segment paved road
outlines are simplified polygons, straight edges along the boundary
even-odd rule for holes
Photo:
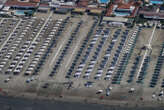
[[[111,107],[102,105],[94,104],[89,104],[75,103],[74,101],[74,103],[55,101],[43,101],[39,100],[35,101],[33,99],[33,101],[25,99],[15,98],[8,97],[4,96],[0,96],[0,110],[163,110],[162,106],[161,108],[133,108],[135,109],[131,108],[127,108]]]
[[[0,25],[3,21],[3,17],[0,21]]]
[[[144,60],[148,54],[148,49],[146,49],[145,53],[142,60],[141,64],[139,68],[139,70],[136,77],[138,80],[138,78],[140,74],[140,72],[142,68],[144,61]],[[155,31],[157,26],[157,22],[156,22],[152,33],[147,45],[148,45],[149,48],[151,48],[151,43],[154,36]]]

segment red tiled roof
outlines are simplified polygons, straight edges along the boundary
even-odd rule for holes
[[[164,19],[164,13],[154,13],[148,12],[143,14],[145,15],[143,16],[152,17],[159,17],[163,19]]]
[[[136,15],[138,11],[138,8],[140,7],[135,7],[135,8],[130,16],[127,17],[132,18],[134,18]]]
[[[106,9],[104,8],[96,8],[92,7],[94,8],[90,7],[85,7],[73,6],[72,6],[63,5],[59,7],[62,8],[83,8],[88,10],[93,9],[101,10],[104,11]]]
[[[156,12],[148,11],[139,11],[139,14],[156,14]]]
[[[128,9],[132,6],[138,6],[136,4],[138,3],[136,2],[131,2],[125,3],[122,2],[117,4],[118,6],[118,8],[123,9]]]
[[[111,15],[113,8],[114,5],[112,3],[107,10],[106,16],[111,16]]]
[[[43,7],[49,7],[49,4],[45,3],[42,3],[38,6]]]
[[[160,17],[164,17],[164,13],[159,13],[158,16]]]
[[[39,3],[41,1],[39,0],[29,0],[32,2]]]
[[[133,5],[129,4],[119,4],[117,8],[122,9],[128,9]]]
[[[139,14],[142,14],[148,16],[164,16],[164,13],[160,12],[162,13],[151,12],[147,11],[140,11]]]
[[[114,4],[122,3],[122,0],[114,0]]]
[[[30,1],[31,2],[21,2],[17,0],[8,0],[5,4],[5,6],[17,6],[24,7],[22,6],[29,7],[36,7],[37,5],[38,4]]]
[[[87,7],[89,2],[89,0],[80,0],[77,5],[80,6],[82,6]]]
[[[114,5],[118,5],[118,7],[116,8],[123,9],[129,9],[131,5],[132,6],[135,6],[135,8],[130,16],[127,17],[135,17],[138,11],[139,6],[140,2],[130,2],[126,4],[127,3],[122,3],[122,0],[116,0],[114,4],[110,4],[109,8],[107,10],[106,16],[111,16]],[[116,2],[117,2],[117,3],[116,4]]]

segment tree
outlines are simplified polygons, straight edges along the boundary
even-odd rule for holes
[[[111,17],[115,17],[117,15],[113,14],[112,13]]]
[[[160,6],[163,7],[164,7],[164,3]]]

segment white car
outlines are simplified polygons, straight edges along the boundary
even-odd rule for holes
[[[9,76],[8,78],[4,80],[5,83],[9,82],[12,77]]]

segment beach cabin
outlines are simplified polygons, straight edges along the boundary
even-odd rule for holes
[[[71,9],[65,8],[56,8],[54,11],[54,13],[61,14],[67,14],[70,10]]]
[[[149,3],[152,4],[158,5],[162,5],[164,2],[163,0],[149,0]]]
[[[49,10],[50,9],[49,4],[46,3],[42,4],[44,3],[40,4],[37,10],[38,12],[47,13]]]
[[[86,9],[84,8],[74,8],[76,9],[72,10],[71,14],[78,14],[83,15],[86,11]]]
[[[114,15],[117,16],[122,16],[122,17],[126,16],[130,16],[133,12],[135,8],[135,6],[127,5],[115,5],[114,8]]]
[[[111,0],[97,0],[97,2],[98,2],[100,7],[106,7],[107,5],[110,1]]]
[[[109,0],[98,0],[99,3],[103,4],[107,4],[111,1]]]
[[[98,16],[102,15],[103,11],[104,10],[95,9],[91,9],[90,11],[89,9],[88,15],[91,15]]]
[[[34,12],[33,10],[16,10],[12,13],[16,16],[22,17],[25,16],[31,16],[35,13]]]

